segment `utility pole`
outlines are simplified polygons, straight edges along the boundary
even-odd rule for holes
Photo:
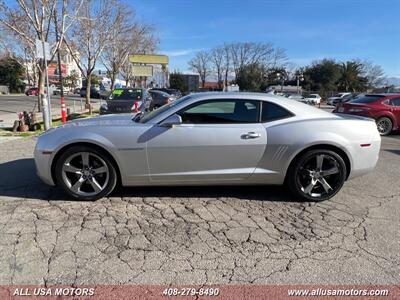
[[[43,90],[40,96],[40,100],[42,108],[43,119],[44,125],[44,129],[47,130],[51,127],[51,117],[50,119],[51,114],[49,108],[49,101],[45,92]],[[47,68],[46,53],[46,47],[45,49],[46,44],[43,40],[37,39],[36,42],[36,47],[37,57],[43,59],[43,64],[46,68],[41,72],[45,72],[47,80],[47,94],[49,94],[48,87],[48,73]]]
[[[45,67],[46,83],[47,97],[48,115],[49,128],[53,127],[52,126],[51,107],[51,99],[49,91],[49,83],[48,72],[48,68],[46,54],[45,41],[41,39],[43,51],[43,56]],[[48,44],[47,45],[49,48]]]
[[[302,72],[298,72],[296,73],[297,83],[297,94],[299,94],[300,90],[300,81],[303,81],[304,79],[303,74]]]
[[[66,109],[64,97],[63,81],[62,74],[61,58],[60,53],[62,41],[60,41],[58,33],[58,29],[57,14],[55,10],[54,15],[55,25],[55,29],[56,41],[60,43],[59,44],[57,53],[58,65],[59,72],[60,90],[60,95],[61,111],[62,123],[65,124],[66,122]]]

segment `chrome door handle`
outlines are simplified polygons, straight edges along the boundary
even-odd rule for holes
[[[262,134],[253,132],[249,132],[247,133],[242,135],[241,138],[244,139],[253,139],[261,137],[261,135]]]

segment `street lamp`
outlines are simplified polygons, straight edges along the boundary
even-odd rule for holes
[[[298,72],[296,73],[297,85],[297,94],[299,94],[299,89],[300,81],[303,81],[304,79],[303,73],[302,72]]]
[[[278,72],[277,74],[276,72],[276,75],[279,82],[280,80],[281,84],[281,93],[283,92],[284,78],[285,80],[284,76],[285,75]]]

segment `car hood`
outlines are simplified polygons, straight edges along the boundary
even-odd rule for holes
[[[133,123],[132,118],[136,115],[131,113],[129,114],[116,114],[104,115],[91,118],[77,119],[69,122],[62,126],[63,127],[86,126],[99,126],[122,125],[132,125]]]

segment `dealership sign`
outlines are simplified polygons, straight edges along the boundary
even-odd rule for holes
[[[164,55],[149,55],[145,54],[147,55],[131,55],[129,56],[129,60],[131,63],[150,64],[167,64],[169,63],[169,59],[168,56]]]
[[[132,73],[134,76],[138,76],[149,77],[153,75],[153,66],[139,65],[133,65],[132,68]]]

